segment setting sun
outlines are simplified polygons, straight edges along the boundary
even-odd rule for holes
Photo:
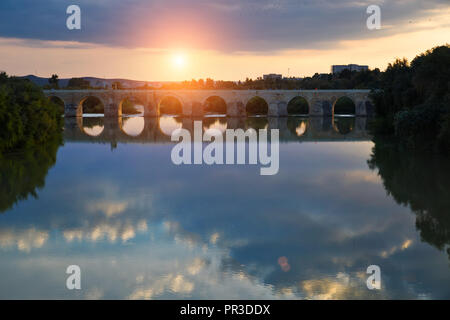
[[[181,68],[185,66],[186,64],[186,58],[184,54],[175,54],[172,60],[174,67],[179,68]]]

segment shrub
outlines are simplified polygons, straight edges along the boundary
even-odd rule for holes
[[[400,111],[395,115],[394,120],[395,135],[396,135],[400,142],[404,143],[406,147],[417,150],[434,151],[435,147],[435,142],[439,133],[443,116],[447,113],[446,108],[438,104],[427,103],[413,109]]]
[[[439,134],[437,140],[437,144],[440,152],[444,153],[445,154],[450,154],[450,114],[447,114],[447,115],[443,117],[443,121],[441,122],[441,126]]]
[[[45,96],[40,88],[28,80],[14,77],[9,77],[4,73],[0,73],[0,154],[6,152],[42,143],[54,137],[55,133],[60,133],[62,125],[62,114],[58,105],[52,102]]]

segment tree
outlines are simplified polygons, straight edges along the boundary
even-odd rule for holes
[[[418,56],[409,64],[406,59],[397,59],[394,63],[390,63],[380,79],[380,90],[372,92],[372,99],[375,105],[376,119],[372,127],[376,134],[386,134],[395,135],[401,143],[409,148],[424,151],[436,151],[443,152],[449,148],[444,139],[448,136],[448,130],[447,120],[450,114],[450,45],[445,45],[429,50]]]
[[[59,88],[59,79],[57,74],[53,74],[48,80],[49,83],[52,88],[57,89]]]
[[[39,87],[28,80],[15,77],[9,77],[4,73],[0,73],[0,122],[2,125],[2,130],[0,130],[0,154],[37,145],[42,144],[61,133],[62,121],[62,112],[59,106],[48,99]]]
[[[89,89],[90,87],[90,82],[82,78],[71,78],[68,83],[67,87],[69,88],[78,89]]]

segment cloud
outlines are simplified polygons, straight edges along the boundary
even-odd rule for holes
[[[402,25],[414,22],[416,29],[438,9],[448,8],[448,1],[438,0],[383,1],[353,0],[334,1],[329,0],[194,0],[189,2],[180,0],[152,1],[145,0],[77,1],[81,8],[82,30],[69,31],[66,27],[66,9],[70,1],[47,0],[43,1],[23,0],[3,0],[0,4],[0,37],[92,43],[113,46],[156,48],[182,47],[240,52],[256,52],[279,51],[287,49],[310,49],[328,47],[332,42],[337,45],[339,41],[380,37],[404,32]],[[367,14],[365,9],[372,4],[381,5],[383,30],[375,32],[367,30],[366,25]]]

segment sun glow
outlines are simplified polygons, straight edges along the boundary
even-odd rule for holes
[[[180,53],[176,54],[175,54],[172,59],[173,65],[174,67],[179,68],[183,68],[186,64],[186,58],[184,54]]]

